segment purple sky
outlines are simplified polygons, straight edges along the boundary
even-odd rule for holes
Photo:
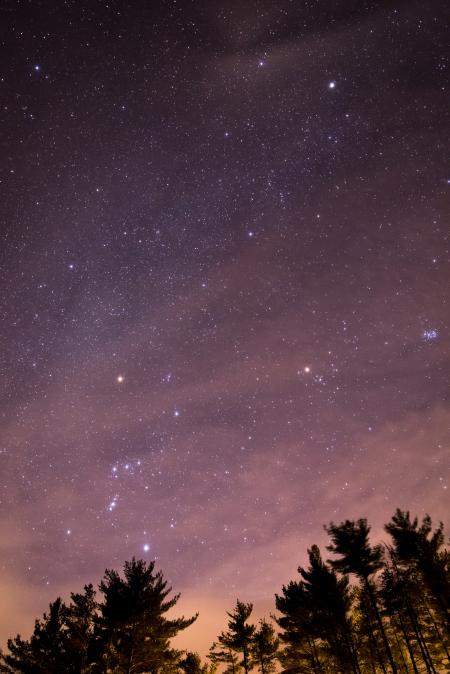
[[[311,543],[325,544],[324,522],[367,515],[378,541],[396,506],[448,521],[450,321],[449,126],[444,2],[346,2],[343,10],[329,10],[331,3],[245,2],[209,2],[9,3],[2,11],[2,40],[7,53],[1,68],[1,229],[0,260],[1,372],[0,467],[1,594],[0,641],[20,630],[25,637],[50,600],[99,580],[105,567],[119,568],[133,556],[155,559],[181,596],[180,611],[201,611],[199,622],[184,634],[182,644],[205,651],[221,629],[236,598],[255,602],[259,614],[273,611],[273,595],[294,576]]]

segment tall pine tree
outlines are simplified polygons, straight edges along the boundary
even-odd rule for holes
[[[264,619],[260,619],[258,627],[254,633],[251,646],[253,660],[259,668],[261,674],[270,674],[276,670],[276,663],[279,645],[279,640],[276,636],[273,626]]]
[[[26,641],[19,636],[8,640],[8,647],[9,653],[1,657],[0,671],[9,673],[34,674],[59,674],[63,671],[69,674],[79,674],[80,670],[76,651],[72,648],[64,622],[65,607],[60,598],[49,605],[49,612],[44,614],[42,619],[36,620],[34,630],[30,640]]]
[[[154,562],[147,563],[133,558],[131,562],[125,562],[123,579],[116,571],[107,570],[100,586],[100,590],[104,597],[100,610],[96,631],[97,651],[101,653],[105,668],[123,674],[138,674],[143,673],[158,674],[169,671],[177,665],[179,653],[170,647],[170,639],[193,623],[197,616],[189,618],[168,619],[164,616],[178,602],[179,594],[167,600],[170,590],[160,571],[154,573]]]
[[[223,662],[227,664],[233,674],[237,674],[238,668],[242,667],[246,674],[253,668],[251,655],[252,645],[252,641],[255,630],[255,626],[247,622],[252,612],[253,608],[253,604],[241,602],[238,598],[233,612],[227,612],[229,619],[227,632],[222,632],[218,639],[218,644],[214,644],[210,651],[210,659],[215,663]],[[242,656],[241,662],[235,662],[234,655],[239,654]]]
[[[330,560],[331,565],[337,570],[347,574],[353,573],[363,582],[366,593],[370,600],[387,657],[393,674],[397,674],[398,670],[382,619],[375,586],[371,581],[371,577],[383,567],[383,554],[382,547],[378,545],[371,547],[369,541],[370,528],[366,519],[362,518],[356,521],[347,520],[338,525],[331,522],[326,529],[332,541],[327,549],[334,554],[339,555],[338,559]]]

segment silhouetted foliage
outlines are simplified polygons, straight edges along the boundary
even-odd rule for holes
[[[213,674],[217,668],[228,674],[247,674],[255,668],[263,674],[272,674],[280,664],[284,674],[437,674],[450,670],[449,611],[450,564],[442,524],[433,530],[431,518],[426,514],[421,523],[406,511],[397,510],[385,528],[391,539],[390,544],[372,545],[369,539],[370,528],[365,518],[327,525],[333,559],[324,561],[316,544],[308,550],[309,566],[298,568],[299,578],[286,584],[274,599],[278,614],[273,617],[280,630],[278,636],[272,624],[263,619],[256,626],[249,621],[254,605],[238,601],[228,616],[227,629],[219,635],[208,654],[209,664],[204,664],[196,653],[179,651],[171,647],[171,639],[198,617],[169,619],[165,614],[176,605],[179,595],[170,596],[171,590],[160,571],[155,572],[154,562],[133,559],[124,564],[123,575],[107,569],[99,587],[99,600],[92,585],[86,585],[82,593],[72,593],[66,606],[59,597],[36,623],[28,641],[19,635],[8,641],[8,651],[0,654],[0,672],[10,674]]]
[[[30,640],[24,642],[19,635],[15,638],[8,640],[9,654],[2,656],[1,672],[19,672],[25,674],[59,674],[64,671],[70,674],[81,671],[78,654],[75,646],[71,641],[70,635],[64,624],[65,608],[60,598],[50,604],[48,613],[44,613],[43,618],[36,620],[34,630]]]
[[[218,639],[218,645],[213,644],[210,654],[210,659],[217,663],[221,662],[227,665],[230,669],[226,670],[235,673],[242,667],[246,674],[251,670],[253,666],[251,657],[252,651],[252,641],[255,630],[255,626],[247,622],[253,610],[253,605],[249,603],[247,604],[237,600],[234,611],[227,614],[229,618],[227,632],[222,632]],[[238,653],[242,656],[242,660],[235,662],[235,657]]]
[[[404,512],[397,509],[391,520],[385,527],[386,531],[390,534],[393,540],[393,554],[399,566],[405,568],[419,577],[427,590],[428,598],[441,613],[447,624],[448,629],[450,604],[449,552],[443,548],[444,542],[443,523],[439,524],[438,528],[433,531],[431,517],[426,515],[419,526],[417,517],[411,520],[409,511]]]
[[[270,674],[276,670],[276,663],[279,645],[279,640],[276,635],[273,626],[264,619],[260,619],[258,627],[254,633],[251,645],[251,649],[253,661],[259,669],[262,674]]]
[[[239,662],[239,658],[235,651],[228,645],[224,643],[223,634],[219,638],[219,642],[214,642],[211,647],[208,656],[213,666],[217,667],[220,666],[225,666],[224,670],[225,674],[238,674],[242,671],[242,667]]]
[[[125,562],[123,578],[115,571],[107,570],[99,588],[104,600],[98,605],[95,600],[95,593],[91,585],[85,587],[84,594],[72,594],[70,606],[65,606],[58,598],[50,607],[49,614],[36,621],[34,632],[29,641],[23,641],[19,636],[8,642],[9,653],[1,657],[0,671],[12,673],[35,674],[86,674],[105,674],[110,671],[116,674],[154,674],[177,672],[182,653],[170,648],[170,639],[193,622],[197,616],[187,619],[167,619],[165,615],[178,601],[179,595],[167,599],[171,591],[160,572],[154,573],[154,561],[148,564],[142,560]]]
[[[196,653],[191,652],[187,652],[184,658],[180,661],[179,666],[180,674],[214,674],[216,668],[214,664],[202,664],[200,656]]]
[[[120,672],[150,672],[154,674],[174,668],[179,660],[179,653],[170,648],[170,639],[180,631],[192,624],[196,618],[169,620],[163,616],[178,602],[179,595],[175,595],[172,599],[166,599],[171,590],[164,579],[161,572],[154,573],[154,561],[147,564],[142,560],[132,560],[124,565],[124,579],[116,571],[107,570],[99,588],[105,599],[100,605],[100,615],[97,620],[96,639],[102,643],[102,653],[107,669]]]
[[[369,543],[369,535],[370,529],[366,519],[362,518],[356,521],[347,520],[338,525],[330,523],[326,530],[331,537],[332,543],[328,546],[328,550],[341,557],[330,560],[330,564],[337,570],[347,574],[353,573],[363,582],[375,616],[378,628],[390,666],[392,674],[397,674],[398,670],[397,665],[393,657],[391,646],[382,619],[377,597],[376,587],[371,581],[371,576],[383,567],[383,549],[381,545],[371,547]]]
[[[85,585],[83,594],[75,593],[71,593],[71,604],[67,607],[63,605],[62,612],[65,629],[67,633],[67,639],[70,646],[72,661],[75,666],[77,672],[82,672],[89,671],[88,666],[94,628],[97,612],[96,594],[92,584]]]
[[[276,595],[277,621],[283,646],[279,659],[285,674],[333,674],[337,672],[355,674],[420,673],[434,674],[450,670],[448,634],[448,604],[449,558],[444,543],[442,523],[433,533],[430,517],[426,516],[421,526],[406,513],[398,510],[386,528],[393,538],[393,546],[373,545],[369,542],[370,527],[365,519],[347,520],[339,524],[331,523],[326,529],[331,539],[328,549],[335,555],[328,564],[322,561],[318,547],[314,546],[308,551],[310,564],[308,569],[299,568],[300,579],[283,586],[281,595]],[[352,574],[357,583],[350,585],[349,579]]]
[[[297,660],[299,642],[303,642],[303,653],[301,658],[313,673],[322,670],[325,661],[329,663],[333,662],[334,672],[352,672],[356,674],[360,673],[352,631],[352,624],[350,616],[352,597],[349,587],[349,581],[346,575],[341,578],[322,560],[318,546],[313,546],[308,552],[310,564],[308,569],[298,568],[302,580],[297,583],[290,583],[287,587],[283,587],[283,596],[276,596],[276,605],[282,616],[277,622],[284,631],[281,635],[282,640],[289,645],[284,654],[285,663],[289,665],[291,660]]]

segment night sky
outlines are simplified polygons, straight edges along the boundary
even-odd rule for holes
[[[268,613],[282,584],[294,578],[309,544],[326,542],[323,523],[367,515],[377,537],[397,506],[448,521],[450,418],[450,280],[448,60],[447,1],[212,0],[132,2],[5,0],[1,5],[0,130],[1,289],[0,548],[1,641],[20,630],[25,637],[50,600],[100,579],[105,567],[119,568],[133,556],[154,559],[182,596],[178,612],[201,611],[200,620],[183,635],[183,643],[204,651],[221,629],[237,597]]]

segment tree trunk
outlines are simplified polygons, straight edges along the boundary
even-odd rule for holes
[[[422,656],[422,658],[425,664],[428,674],[437,674],[430,657],[429,652],[424,639],[422,635],[420,625],[415,614],[415,610],[410,607],[410,611],[409,615],[413,628]]]
[[[404,655],[403,650],[402,644],[399,639],[395,623],[392,616],[390,621],[393,628],[394,635],[396,642],[398,651],[400,655],[402,663],[403,663],[403,668],[408,674],[408,666]]]
[[[314,643],[314,639],[311,640],[308,636],[308,641],[310,648],[311,654],[314,673],[315,674],[321,674],[321,669],[320,662],[317,656],[315,647]]]
[[[244,670],[245,674],[248,674],[249,670],[248,655],[247,649],[244,645],[243,652],[243,658]]]
[[[260,657],[260,662],[261,674],[266,674],[265,670],[265,666],[263,657],[261,655]]]
[[[352,668],[354,674],[361,674],[361,672],[356,652],[354,648],[353,640],[351,632],[347,624],[344,627],[344,632],[346,644],[350,659]]]
[[[400,624],[402,631],[404,640],[406,644],[408,652],[414,672],[414,674],[419,674],[412,647],[406,627],[404,624],[400,611],[399,613],[399,618]]]
[[[450,664],[450,654],[447,648],[447,644],[442,635],[432,613],[425,598],[423,602],[426,610],[430,618],[434,628],[439,640],[443,647]]]
[[[383,643],[390,665],[393,674],[398,674],[398,670],[394,660],[381,617],[373,590],[367,577],[365,577],[365,583],[375,614],[377,622],[382,638]]]
[[[373,652],[371,648],[371,652],[374,662],[377,660],[384,674],[387,674],[383,659],[379,649],[378,643],[372,628],[370,617],[371,616],[367,615],[366,622],[367,631],[369,636],[369,643],[374,647],[375,651],[375,657],[373,657]]]
[[[376,674],[376,669],[375,665],[376,659],[376,655],[374,654],[373,647],[374,646],[373,641],[373,636],[370,631],[368,626],[367,628],[368,634],[368,642],[370,654],[371,660],[370,658],[370,663],[372,671],[372,674]]]

